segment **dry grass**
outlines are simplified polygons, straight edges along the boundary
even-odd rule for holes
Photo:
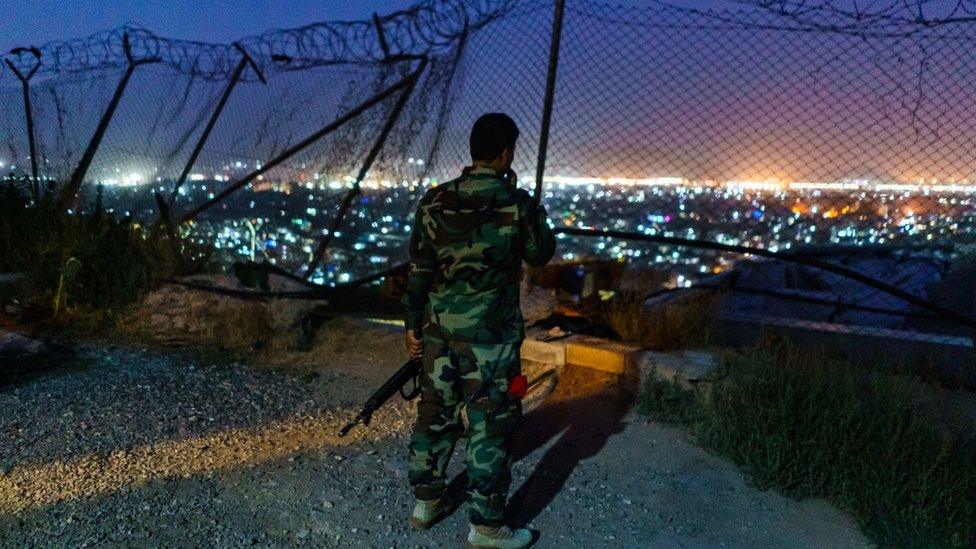
[[[188,307],[186,326],[167,326],[165,330],[151,323],[151,313],[142,306],[131,308],[120,317],[109,337],[191,349],[208,355],[222,355],[231,360],[240,360],[247,357],[292,348],[295,338],[274,331],[268,309],[257,302],[241,302],[238,306],[209,308]]]
[[[224,308],[218,311],[208,310],[192,310],[190,316],[192,323],[202,329],[196,336],[203,342],[235,350],[261,350],[283,346],[272,328],[270,316],[267,310],[262,304],[255,302],[244,302],[240,307]]]
[[[618,292],[603,306],[603,316],[606,321],[622,340],[641,347],[657,351],[668,351],[703,345],[708,339],[707,330],[719,296],[716,292],[706,291],[687,292],[663,304],[649,309],[645,304],[646,292],[638,290]]]
[[[403,327],[381,324],[366,319],[341,316],[337,316],[316,327],[314,338],[311,342],[311,348],[306,351],[293,350],[264,353],[256,365],[260,367],[283,371],[299,377],[341,374],[348,374],[368,381],[373,384],[381,383],[406,360],[403,344]]]

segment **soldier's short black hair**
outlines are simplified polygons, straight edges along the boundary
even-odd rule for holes
[[[489,161],[495,159],[507,148],[514,146],[519,135],[519,130],[514,120],[504,113],[487,113],[478,118],[473,125],[470,136],[470,150],[472,159],[479,161]]]

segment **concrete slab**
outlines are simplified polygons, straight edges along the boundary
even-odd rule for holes
[[[627,370],[627,356],[631,353],[637,351],[637,347],[632,346],[600,338],[588,337],[583,337],[569,342],[566,347],[566,363],[571,365],[585,367],[604,372],[620,375],[624,375]]]
[[[550,364],[541,363],[530,361],[522,361],[522,371],[531,385],[523,399],[523,412],[528,412],[539,405],[554,391],[557,384],[561,368]]]
[[[628,357],[628,369],[634,372],[639,376],[641,383],[651,379],[670,382],[689,389],[693,384],[705,381],[717,372],[722,363],[721,358],[707,351],[697,351],[693,350],[669,353],[641,350],[631,353]]]
[[[521,349],[523,372],[537,372],[554,367],[559,370],[568,365],[587,368],[618,375],[630,375],[638,377],[641,383],[652,378],[664,380],[686,386],[703,380],[714,373],[722,362],[714,354],[704,351],[685,351],[673,353],[662,353],[644,350],[634,346],[602,338],[576,335],[552,341],[541,341],[536,338],[545,331],[534,330],[528,333]]]
[[[531,361],[549,364],[556,366],[563,366],[566,362],[566,346],[569,338],[547,342],[535,340],[534,338],[528,338],[522,343],[521,356],[523,361]]]
[[[787,339],[798,348],[815,352],[827,349],[849,361],[860,364],[873,365],[878,363],[911,365],[916,364],[931,364],[937,373],[956,383],[967,386],[976,386],[976,368],[971,367],[976,361],[973,338],[965,336],[915,332],[906,330],[857,326],[755,315],[725,315],[715,317],[711,332],[714,344],[720,346],[748,346],[770,336]]]

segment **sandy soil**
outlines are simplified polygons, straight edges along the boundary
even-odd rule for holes
[[[0,387],[0,546],[51,546],[124,545],[441,547],[462,545],[467,522],[463,506],[429,533],[412,533],[405,520],[413,498],[406,483],[405,444],[412,422],[413,405],[396,399],[375,417],[372,425],[340,440],[335,434],[373,388],[402,363],[399,329],[348,318],[327,323],[314,353],[284,357],[262,368],[202,363],[175,353],[133,348],[87,348],[88,367],[53,373],[18,386]],[[758,547],[851,547],[869,544],[849,517],[820,501],[797,501],[754,489],[734,466],[694,446],[680,430],[652,423],[629,413],[629,394],[634,390],[610,378],[567,370],[545,402],[527,413],[514,472],[512,516],[540,532],[538,547]],[[453,471],[460,475],[463,459],[455,459]],[[451,488],[459,491],[463,478],[457,478]]]

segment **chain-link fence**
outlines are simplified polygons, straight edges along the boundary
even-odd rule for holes
[[[673,288],[721,287],[727,290],[718,310],[724,319],[832,330],[869,330],[967,345],[976,302],[970,258],[976,178],[976,105],[968,91],[976,84],[975,25],[957,12],[934,12],[929,20],[903,10],[931,3],[875,2],[871,11],[850,11],[838,2],[636,3],[613,5],[586,0],[568,0],[565,8],[543,200],[561,231],[559,254],[566,261],[603,258],[658,272]],[[85,208],[100,184],[106,205],[121,214],[152,221],[161,217],[159,194],[172,222],[217,247],[222,260],[271,261],[323,285],[345,282],[404,261],[412,211],[425,188],[457,175],[467,160],[467,131],[477,115],[494,110],[510,113],[523,128],[515,168],[526,187],[534,177],[555,6],[552,0],[430,0],[403,12],[362,22],[319,24],[219,45],[166,40],[136,27],[9,54],[10,70],[0,77],[0,161],[8,177],[30,180],[32,169],[20,75],[28,77],[39,183],[79,184],[77,207]],[[121,85],[134,60],[141,63]]]

